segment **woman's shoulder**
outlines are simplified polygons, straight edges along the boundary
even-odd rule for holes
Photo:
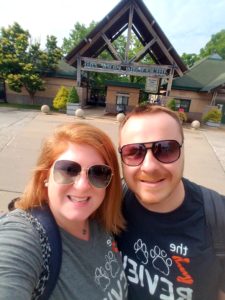
[[[21,225],[26,224],[26,226],[29,222],[27,218],[26,219],[27,213],[27,212],[23,210],[19,209],[14,209],[16,210],[13,210],[1,215],[0,220],[0,225],[8,225],[16,223]]]
[[[35,227],[32,223],[32,216],[27,212],[23,210],[19,209],[15,209],[15,210],[9,212],[5,214],[0,217],[0,234],[1,236],[10,232],[10,235],[14,236],[15,234],[18,238],[18,235],[28,235],[33,237],[34,239],[39,240],[39,236],[38,232]]]

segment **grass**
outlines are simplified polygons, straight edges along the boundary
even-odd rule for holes
[[[9,107],[21,109],[25,109],[40,110],[41,106],[41,105],[24,104],[19,104],[5,103],[0,103],[0,107]]]
[[[1,103],[0,101],[0,108],[3,107],[8,107],[20,109],[26,109],[37,110],[41,110],[41,106],[43,105],[28,104],[24,104],[8,103]],[[53,108],[54,107],[50,107],[50,110],[53,112],[59,112],[58,110]]]

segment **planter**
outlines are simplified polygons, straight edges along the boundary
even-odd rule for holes
[[[207,121],[206,124],[207,125],[211,127],[220,127],[220,123],[211,121]]]
[[[75,112],[78,108],[82,108],[81,107],[80,103],[67,103],[67,112],[66,110],[67,115],[71,115],[75,116]]]

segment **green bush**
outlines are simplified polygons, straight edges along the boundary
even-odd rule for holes
[[[217,108],[214,108],[208,111],[208,112],[204,114],[202,118],[203,122],[207,122],[209,121],[217,123],[220,123],[222,115],[221,111]]]
[[[68,100],[69,93],[68,89],[63,86],[61,86],[56,95],[54,99],[53,100],[53,107],[56,109],[64,109],[66,108],[66,104]]]
[[[168,108],[174,111],[176,111],[176,103],[175,99],[171,99],[167,101],[166,106]]]
[[[67,102],[72,103],[79,103],[79,97],[77,91],[75,87],[71,87],[73,88],[70,90]]]

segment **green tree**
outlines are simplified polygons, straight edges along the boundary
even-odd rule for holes
[[[212,35],[210,40],[205,46],[205,47],[200,50],[200,57],[202,58],[210,55],[214,53],[216,53],[220,55],[224,60],[225,58],[225,29],[224,29],[219,32],[215,34]]]
[[[0,37],[0,75],[6,82],[11,90],[18,92],[21,92],[23,87],[26,89],[30,97],[32,103],[34,103],[34,97],[36,92],[39,91],[44,90],[44,82],[43,78],[46,74],[46,73],[55,69],[59,60],[62,56],[62,51],[56,46],[56,38],[53,36],[47,37],[46,50],[40,50],[40,43],[30,43],[30,36],[29,32],[23,29],[18,23],[15,23],[7,28],[1,28]]]
[[[56,109],[65,109],[66,107],[66,103],[68,102],[69,90],[63,86],[61,86],[56,95],[54,99],[53,100],[53,107]]]
[[[200,58],[197,54],[193,53],[189,54],[185,53],[183,53],[181,57],[183,61],[189,68],[193,66]]]
[[[69,93],[67,102],[72,103],[79,103],[79,96],[75,87],[72,87],[72,88]]]
[[[46,48],[44,52],[43,50],[41,53],[41,65],[40,67],[43,74],[52,71],[56,70],[58,65],[59,60],[62,58],[62,50],[57,45],[57,39],[56,37],[51,35],[52,36],[47,36]]]
[[[64,54],[66,54],[71,50],[77,45],[78,45],[81,40],[87,36],[87,34],[98,24],[95,22],[93,20],[87,28],[85,25],[78,22],[75,23],[74,27],[71,31],[69,35],[69,38],[64,38],[63,41],[62,49]]]

